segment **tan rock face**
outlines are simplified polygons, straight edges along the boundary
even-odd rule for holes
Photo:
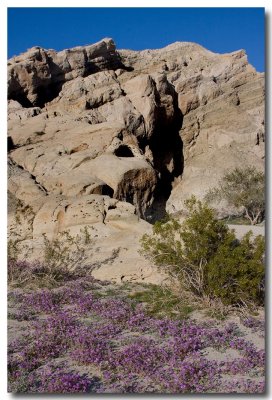
[[[150,225],[138,217],[153,221],[167,212],[174,213],[183,209],[183,201],[193,193],[201,198],[210,187],[215,185],[227,170],[236,166],[254,165],[261,170],[264,166],[264,76],[249,65],[244,50],[228,54],[215,54],[196,44],[178,42],[159,50],[132,51],[128,50],[117,51],[113,39],[105,39],[95,44],[57,52],[36,47],[8,61],[8,141],[10,165],[9,190],[12,197],[30,207],[34,215],[25,222],[28,240],[38,243],[44,233],[51,239],[66,230],[77,233],[85,226],[93,227],[94,239],[102,243],[96,257],[106,258],[110,248],[125,248],[111,265],[101,265],[97,273],[100,278],[152,280],[159,279],[155,272],[151,274],[147,263],[138,253],[140,236],[149,229]],[[10,221],[12,234],[16,225],[13,209]]]
[[[53,50],[45,50],[39,47],[35,47],[20,56],[10,59],[8,63],[8,94],[9,98],[15,98],[20,100],[23,105],[28,106],[31,104],[42,106],[48,101],[52,100],[60,91],[63,83],[78,77],[87,75],[101,70],[114,69],[120,68],[121,63],[116,52],[114,42],[110,39],[105,39],[95,44],[84,47],[78,47],[71,49],[64,50],[58,53]]]

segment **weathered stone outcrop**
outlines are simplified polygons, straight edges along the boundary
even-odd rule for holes
[[[111,265],[101,265],[97,273],[100,278],[156,280],[154,272],[151,277],[147,262],[138,253],[140,236],[151,226],[140,218],[152,221],[163,216],[165,212],[176,213],[182,210],[184,200],[192,194],[202,198],[208,189],[215,185],[227,170],[236,166],[255,165],[259,170],[264,168],[264,75],[259,73],[248,63],[245,52],[241,50],[228,54],[215,54],[194,43],[178,42],[161,49],[139,51],[117,50],[112,39],[104,39],[96,44],[57,52],[36,47],[8,61],[8,143],[10,166],[9,188],[12,198],[31,208],[34,215],[22,224],[21,231],[27,229],[27,240],[33,241],[35,249],[44,234],[51,238],[66,230],[77,233],[85,226],[91,227],[99,250],[95,255],[103,261],[114,248],[124,248]],[[16,214],[11,206],[10,223],[12,233],[16,228]]]
[[[93,45],[82,47],[77,47],[57,52],[53,50],[46,50],[39,47],[33,47],[25,53],[9,60],[8,65],[8,98],[19,101],[25,106],[42,106],[47,102],[52,100],[59,92],[63,83],[81,76],[82,77],[101,70],[116,69],[122,66],[118,55],[116,52],[115,45],[112,39],[105,39]]]

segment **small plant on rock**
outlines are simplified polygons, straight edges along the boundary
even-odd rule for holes
[[[84,235],[78,235],[74,237],[68,231],[64,231],[59,234],[60,237],[52,240],[48,239],[45,234],[43,235],[44,239],[44,262],[49,266],[53,268],[60,268],[64,266],[67,268],[72,269],[79,264],[85,260],[85,245],[90,242],[90,237],[85,235],[87,235],[89,231],[83,231]]]
[[[70,279],[83,273],[90,272],[93,266],[89,265],[83,265],[87,258],[86,253],[87,246],[92,242],[87,226],[79,235],[73,236],[67,231],[62,232],[57,238],[50,240],[44,234],[43,255],[43,260],[28,262],[22,251],[26,254],[30,252],[30,248],[19,246],[21,240],[18,239],[14,240],[10,239],[8,243],[8,281],[11,286],[19,286],[31,285],[37,287],[54,287],[65,281]]]
[[[209,190],[206,196],[207,201],[211,202],[225,200],[230,206],[235,207],[237,211],[242,210],[242,215],[249,220],[251,225],[254,225],[263,221],[265,213],[265,180],[264,173],[256,170],[254,167],[248,167],[244,169],[237,168],[225,174],[225,175],[219,182],[218,187]]]

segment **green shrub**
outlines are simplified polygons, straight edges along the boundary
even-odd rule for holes
[[[264,303],[264,267],[262,259],[264,252],[264,239],[261,235],[252,240],[252,232],[250,231],[239,241],[234,242],[229,239],[220,245],[217,252],[207,266],[206,289],[208,295],[220,297],[225,304],[247,304],[254,303],[260,305]]]
[[[220,298],[224,304],[248,304],[253,303],[262,304],[264,300],[264,292],[263,288],[264,274],[263,256],[264,252],[264,238],[260,236],[252,240],[252,232],[248,233],[239,242],[235,237],[234,232],[229,230],[226,224],[215,217],[215,212],[205,204],[192,197],[185,203],[189,214],[186,220],[181,224],[172,218],[167,223],[159,222],[154,225],[152,235],[144,235],[141,241],[143,254],[151,259],[157,265],[174,277],[179,279],[182,284],[199,296],[209,296],[209,298]]]

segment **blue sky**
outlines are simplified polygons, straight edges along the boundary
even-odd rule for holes
[[[135,50],[158,48],[163,47],[175,41],[190,41],[198,43],[212,51],[220,53],[229,52],[245,48],[250,63],[259,71],[264,71],[265,59],[264,8],[8,8],[8,58],[23,52],[27,49],[36,45],[46,48],[51,48],[59,50],[76,46],[90,44],[100,40],[105,37],[113,37],[118,49],[127,48]]]

